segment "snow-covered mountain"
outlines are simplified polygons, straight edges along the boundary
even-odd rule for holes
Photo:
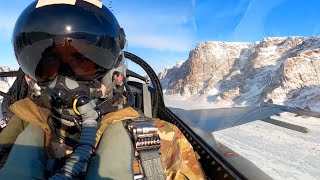
[[[312,106],[319,106],[320,96],[320,55],[320,37],[278,37],[276,38],[266,38],[259,42],[250,43],[228,42],[204,42],[200,43],[190,52],[189,57],[184,63],[180,63],[176,66],[166,69],[160,77],[166,94],[168,95],[179,94],[186,99],[194,99],[198,98],[203,99],[207,102],[216,104],[241,105],[245,105],[256,104],[265,100],[272,99],[274,103],[298,106],[303,107],[307,105]]]
[[[14,83],[15,77],[0,77],[0,91],[5,92],[7,92],[13,83]],[[12,71],[16,69],[9,68],[11,67],[4,66],[0,66],[0,72]],[[0,96],[0,104],[2,100],[2,96]]]

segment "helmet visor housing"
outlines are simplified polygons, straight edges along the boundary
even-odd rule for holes
[[[67,76],[76,80],[83,81],[101,78],[108,70],[112,69],[119,57],[121,51],[120,44],[120,27],[114,15],[104,6],[100,8],[84,1],[79,1],[75,5],[59,4],[50,5],[36,8],[37,0],[25,9],[18,19],[15,26],[13,36],[13,42],[16,58],[22,70],[32,78],[38,82],[43,83],[52,80],[58,74]]]

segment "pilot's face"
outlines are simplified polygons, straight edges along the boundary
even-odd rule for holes
[[[42,61],[38,65],[40,66],[42,74],[46,76],[42,76],[45,81],[49,81],[54,79],[58,74],[69,76],[73,78],[79,78],[79,80],[90,80],[95,77],[96,69],[96,64],[76,50],[71,44],[60,44],[50,48],[47,52],[43,54]]]

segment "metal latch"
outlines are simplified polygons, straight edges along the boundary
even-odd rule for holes
[[[132,121],[128,124],[128,128],[129,130],[132,134],[136,150],[137,151],[154,148],[159,149],[161,146],[161,140],[158,134],[158,128],[154,126],[154,124],[149,120],[141,119],[143,120]]]

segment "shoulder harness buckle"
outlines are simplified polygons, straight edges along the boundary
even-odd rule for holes
[[[131,133],[132,134],[136,150],[137,151],[148,149],[159,149],[161,146],[161,142],[160,138],[158,134],[158,128],[154,126],[150,119],[137,119],[128,123],[128,129]]]
[[[132,137],[135,148],[135,156],[139,159],[139,163],[142,167],[142,174],[136,174],[133,179],[156,179],[163,180],[165,179],[164,175],[164,171],[161,163],[159,150],[161,146],[161,141],[160,137],[158,133],[158,128],[153,124],[152,119],[148,118],[140,118],[129,121],[127,127]]]

